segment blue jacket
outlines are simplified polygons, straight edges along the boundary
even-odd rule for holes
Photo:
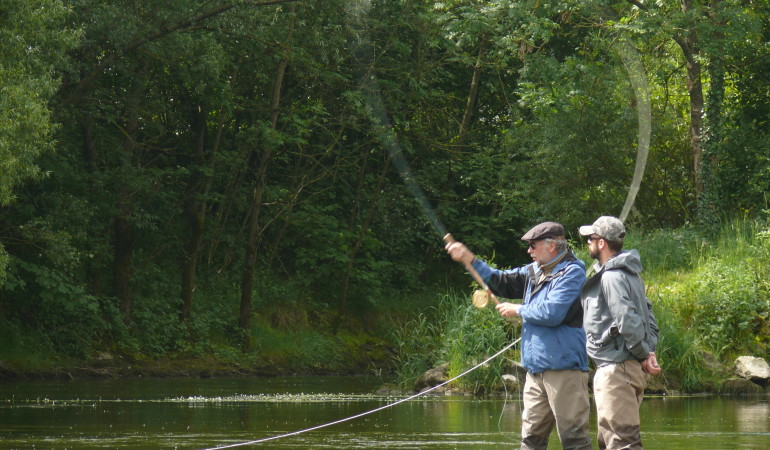
[[[582,311],[580,299],[580,291],[586,279],[585,264],[569,252],[545,279],[538,282],[542,271],[535,263],[504,271],[492,268],[480,259],[474,260],[473,266],[496,296],[511,299],[524,299],[519,313],[523,320],[521,339],[522,365],[531,373],[535,374],[550,370],[575,370],[588,371],[588,359],[586,351],[586,337],[582,324]]]

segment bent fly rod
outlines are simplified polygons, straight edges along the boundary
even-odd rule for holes
[[[453,236],[449,233],[432,208],[425,194],[413,177],[386,114],[375,80],[370,79],[366,85],[364,91],[371,113],[371,118],[375,125],[376,132],[387,152],[390,159],[409,190],[435,229],[447,245],[456,242]],[[479,285],[482,289],[473,294],[473,305],[479,308],[486,307],[490,299],[499,304],[498,300],[473,266],[469,263],[464,265],[465,269]]]
[[[377,78],[371,74],[366,74],[361,77],[360,89],[373,126],[372,130],[387,152],[389,158],[410,192],[443,241],[447,244],[455,243],[454,239],[440,220],[431,206],[425,194],[413,177],[389,119],[381,95]],[[497,304],[500,303],[475,269],[469,264],[464,264],[465,268],[483,290],[474,292],[473,299],[474,305],[480,308],[486,307],[490,298]],[[360,38],[359,45],[355,47],[353,58],[368,62],[371,51],[371,45],[365,33]],[[365,15],[368,9],[368,3],[360,4],[351,13],[352,18],[359,19]]]

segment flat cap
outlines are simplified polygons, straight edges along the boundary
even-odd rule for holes
[[[600,236],[610,241],[621,241],[625,237],[626,231],[622,221],[615,217],[611,216],[601,216],[591,225],[584,225],[579,228],[579,233],[583,236],[588,236],[595,234]]]
[[[537,225],[531,229],[521,237],[521,240],[526,241],[531,241],[564,236],[564,229],[561,224],[554,222],[544,222]]]

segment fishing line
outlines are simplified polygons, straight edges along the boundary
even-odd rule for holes
[[[504,347],[496,353],[478,364],[456,376],[426,390],[405,398],[365,412],[352,416],[324,424],[284,434],[246,442],[208,448],[206,450],[222,449],[250,445],[254,445],[287,437],[293,436],[338,424],[369,415],[411,400],[424,395],[450,383],[481,367],[502,354],[520,342],[521,338],[519,338]]]
[[[508,402],[509,394],[505,380],[501,377],[502,383],[505,393],[504,400],[498,420],[497,428],[500,433],[504,433],[501,425],[503,420],[503,419]],[[516,441],[512,438],[508,440],[513,443]],[[523,400],[523,392],[522,394],[522,402]]]
[[[637,154],[634,172],[625,203],[618,219],[624,222],[631,210],[641,185],[645,169],[650,146],[651,128],[651,106],[646,74],[638,51],[629,39],[624,38],[620,42],[619,54],[628,73],[631,84],[637,103],[638,136],[637,145]]]
[[[446,239],[451,236],[432,208],[424,192],[414,178],[397,139],[389,119],[381,96],[377,79],[374,75],[369,74],[362,78],[361,88],[364,98],[364,102],[373,125],[373,130],[387,152],[388,156],[410,192],[417,202],[441,239]],[[424,391],[389,404],[352,416],[324,424],[288,433],[250,441],[215,447],[206,450],[231,448],[249,445],[255,445],[270,441],[297,435],[353,420],[397,405],[414,399],[427,394],[460,378],[486,364],[520,342],[521,338],[518,338],[487,359],[456,376]],[[360,0],[350,3],[348,10],[351,18],[358,20],[366,15],[371,5],[368,0]],[[364,34],[357,50],[360,53],[370,50],[368,39]]]

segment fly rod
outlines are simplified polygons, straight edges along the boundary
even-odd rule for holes
[[[464,267],[476,282],[483,288],[474,292],[472,299],[473,305],[479,308],[485,308],[488,304],[490,298],[496,305],[500,303],[496,296],[495,296],[471,263],[466,263]],[[456,241],[450,232],[443,237],[444,242],[448,244],[456,243]]]

